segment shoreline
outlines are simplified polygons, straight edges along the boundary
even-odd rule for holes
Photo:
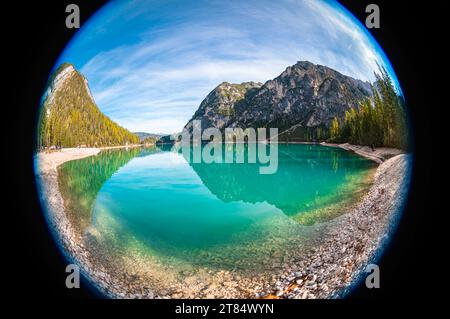
[[[363,271],[368,264],[376,262],[390,240],[390,237],[394,232],[402,213],[402,208],[408,192],[412,155],[400,154],[384,161],[379,165],[375,174],[374,182],[367,195],[348,212],[327,223],[324,242],[308,254],[298,265],[298,272],[285,272],[280,278],[277,286],[270,294],[264,293],[260,298],[276,299],[281,298],[296,299],[343,298],[364,275]]]
[[[394,148],[382,147],[374,147],[373,151],[370,146],[355,145],[348,143],[332,143],[322,142],[318,144],[324,146],[341,148],[342,149],[353,152],[361,156],[371,160],[379,164],[380,164],[389,159],[396,156],[401,154],[405,154],[405,151],[398,149]]]
[[[398,150],[380,148],[372,152],[370,147],[356,146],[348,144],[339,144],[319,143],[324,146],[339,147],[382,164],[377,167],[373,184],[363,199],[342,215],[323,225],[326,230],[324,242],[282,274],[271,289],[263,289],[252,296],[243,296],[249,298],[340,298],[346,289],[355,282],[363,266],[371,261],[382,247],[389,234],[389,226],[399,213],[399,208],[409,189],[403,179],[409,176],[410,156],[403,154]],[[41,189],[41,203],[46,209],[45,213],[53,234],[60,244],[67,259],[77,262],[90,282],[107,296],[114,298],[145,298],[154,296],[152,291],[145,295],[135,292],[116,280],[117,274],[111,274],[111,269],[105,269],[102,264],[95,263],[95,259],[86,250],[82,239],[75,231],[68,221],[63,199],[59,190],[57,167],[65,162],[95,155],[103,149],[114,148],[124,148],[128,146],[115,146],[117,147],[64,149],[48,153],[37,153],[36,158],[36,173]],[[139,147],[143,145],[136,145],[131,147]]]

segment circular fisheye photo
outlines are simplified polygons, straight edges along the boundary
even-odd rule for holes
[[[38,147],[35,157],[35,174],[42,206],[49,229],[68,263],[76,265],[98,293],[107,298],[207,298],[306,299],[347,297],[354,287],[366,284],[368,271],[376,275],[376,264],[395,233],[408,193],[412,160],[407,104],[393,67],[377,42],[357,19],[336,1],[312,0],[178,1],[119,1],[109,2],[86,22],[67,45],[54,66],[41,102],[36,135]],[[371,285],[378,285],[375,275]]]

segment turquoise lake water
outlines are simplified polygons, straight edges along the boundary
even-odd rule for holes
[[[338,211],[368,188],[368,177],[375,167],[372,162],[344,150],[316,145],[294,145],[278,144],[278,167],[274,174],[260,174],[261,163],[196,163],[177,151],[159,147],[138,149],[106,150],[96,156],[66,163],[60,167],[60,187],[71,212],[71,220],[82,233],[90,232],[119,251],[139,250],[162,259],[172,259],[187,263],[197,263],[223,267],[236,267],[236,263],[252,261],[256,266],[262,261],[258,257],[277,256],[281,258],[285,251],[309,236],[310,225],[329,220],[345,211]],[[221,157],[229,156],[236,158],[236,149],[223,146]],[[270,146],[261,144],[257,148],[264,148],[268,155],[271,150]],[[249,152],[246,145],[243,152]]]

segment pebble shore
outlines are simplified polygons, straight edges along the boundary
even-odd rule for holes
[[[388,241],[395,227],[409,187],[409,171],[411,164],[410,155],[400,154],[385,161],[378,167],[373,184],[369,192],[354,209],[328,223],[324,242],[308,254],[293,270],[282,275],[272,293],[263,292],[259,297],[304,299],[309,298],[333,298],[342,297],[346,290],[358,277],[368,264],[376,261],[377,254]]]
[[[251,277],[240,276],[228,271],[209,272],[206,268],[180,282],[167,272],[166,282],[160,282],[152,275],[147,276],[143,273],[124,272],[113,259],[99,253],[98,248],[94,249],[89,240],[70,225],[64,206],[64,201],[59,191],[57,167],[67,161],[94,155],[101,149],[86,148],[82,149],[69,149],[51,153],[39,153],[36,160],[37,166],[37,179],[41,186],[42,203],[47,207],[47,217],[51,228],[66,254],[67,258],[80,266],[84,275],[108,297],[117,298],[284,298],[295,299],[340,298],[358,277],[368,263],[373,262],[380,250],[388,240],[398,218],[409,187],[409,174],[411,156],[391,149],[374,152],[369,148],[358,147],[348,145],[327,145],[345,148],[380,163],[375,174],[373,184],[366,195],[346,213],[330,221],[317,226],[321,233],[321,241],[299,257],[288,261],[285,266],[267,279],[263,275]],[[136,260],[128,260],[130,269],[144,261]],[[168,289],[155,291],[153,287],[167,285]],[[155,265],[155,271],[162,273],[166,271],[162,265],[160,269]]]

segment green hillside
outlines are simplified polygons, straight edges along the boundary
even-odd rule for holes
[[[58,68],[50,79],[47,91],[40,115],[39,124],[39,128],[38,145],[39,149],[51,147],[104,146],[122,145],[139,143],[139,138],[128,130],[120,126],[102,113],[95,103],[91,95],[85,78],[69,64],[65,63]]]

